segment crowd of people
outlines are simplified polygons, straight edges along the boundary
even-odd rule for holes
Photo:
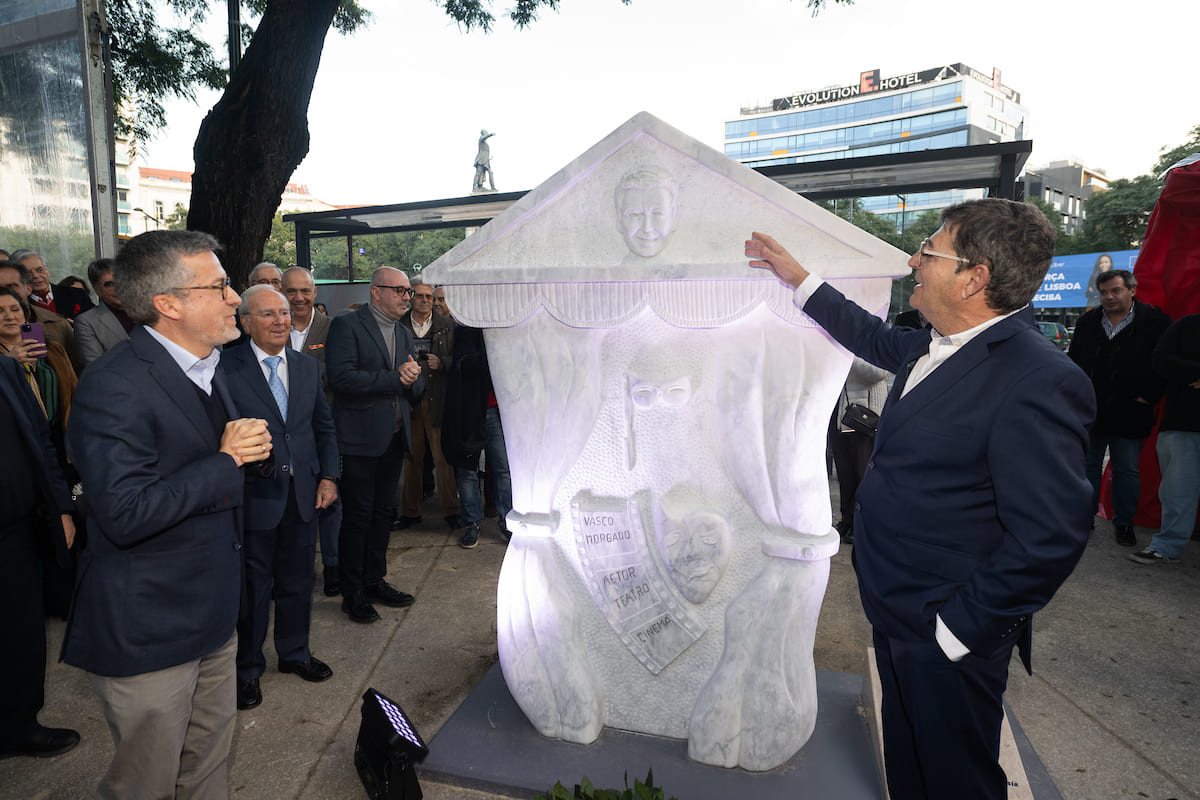
[[[477,546],[482,513],[479,472],[483,450],[501,514],[510,507],[506,458],[482,340],[453,322],[442,291],[385,266],[372,274],[369,303],[332,318],[318,308],[316,285],[308,269],[258,264],[241,294],[229,283],[212,236],[188,231],[152,231],[126,242],[116,257],[89,264],[87,277],[98,299],[65,281],[52,287],[43,257],[29,250],[0,254],[0,361],[0,438],[22,479],[5,485],[2,548],[5,638],[15,655],[0,666],[11,692],[0,703],[0,755],[54,756],[75,747],[78,732],[39,725],[46,661],[45,612],[67,618],[61,659],[87,673],[111,729],[116,752],[99,786],[100,796],[228,796],[228,757],[237,711],[261,704],[268,620],[273,612],[277,670],[314,683],[330,679],[332,670],[308,645],[318,541],[325,596],[338,597],[349,621],[366,624],[380,619],[375,604],[404,608],[416,599],[386,581],[389,534],[397,521],[419,519],[426,460],[447,522],[465,549]]]
[[[379,621],[378,604],[404,609],[417,598],[386,581],[390,532],[419,523],[425,499],[436,494],[441,515],[464,549],[477,547],[485,509],[479,471],[486,462],[503,540],[511,495],[503,432],[481,330],[455,324],[441,290],[386,265],[371,274],[369,301],[331,317],[320,310],[310,271],[259,263],[241,294],[229,283],[212,236],[189,231],[152,231],[127,241],[117,256],[87,266],[97,303],[76,278],[53,285],[43,256],[25,249],[0,254],[0,443],[21,468],[5,483],[0,551],[5,611],[0,618],[12,656],[0,663],[9,691],[0,703],[0,755],[54,756],[76,746],[78,732],[42,726],[46,611],[68,619],[61,659],[87,673],[112,732],[116,752],[99,786],[100,796],[228,796],[229,754],[237,712],[261,704],[267,627],[272,612],[277,670],[314,683],[328,680],[333,669],[311,652],[309,633],[318,549],[323,590],[354,624]],[[1007,785],[996,759],[1008,666],[1014,648],[1030,669],[1031,616],[1046,604],[1080,559],[1098,504],[1104,454],[1113,466],[1114,527],[1119,545],[1134,546],[1139,486],[1137,457],[1165,397],[1158,447],[1163,525],[1133,561],[1158,565],[1178,560],[1191,536],[1200,497],[1200,314],[1176,321],[1136,299],[1136,279],[1128,270],[1105,270],[1095,281],[1101,305],[1081,316],[1067,359],[1038,332],[1029,304],[1053,253],[1054,233],[1035,207],[985,199],[947,208],[938,231],[908,261],[917,276],[911,319],[889,326],[843,297],[766,234],[755,233],[744,247],[751,263],[795,288],[795,303],[857,357],[828,431],[842,486],[840,533],[851,544],[881,680],[887,779],[893,797],[1004,797]]]

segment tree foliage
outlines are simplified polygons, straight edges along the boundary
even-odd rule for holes
[[[393,266],[413,276],[464,239],[466,230],[460,227],[425,231],[357,235],[348,243],[344,237],[312,240],[310,250],[314,277],[319,280],[348,280],[349,251],[353,249],[354,280],[367,280],[378,266]],[[294,225],[284,222],[282,210],[274,215],[270,234],[264,246],[262,260],[274,263],[282,269],[296,264],[298,260]]]
[[[354,0],[241,0],[259,18],[256,25],[241,28],[246,53],[228,83],[211,45],[193,33],[207,18],[215,0],[159,0],[183,21],[173,28],[159,24],[152,0],[108,0],[114,71],[114,92],[121,128],[144,141],[165,124],[162,100],[170,95],[194,99],[197,87],[225,88],[221,97],[203,121],[194,146],[195,165],[187,227],[212,233],[225,245],[222,260],[234,284],[243,283],[254,263],[261,260],[284,187],[309,149],[307,111],[326,33],[330,27],[347,34],[366,24],[370,15]],[[490,30],[495,20],[490,0],[435,0],[462,28]],[[532,24],[543,9],[558,10],[560,0],[517,0],[506,16],[519,28]],[[806,0],[815,15],[827,0]],[[851,4],[854,0],[832,0],[836,4]]]
[[[1200,152],[1200,124],[1191,129],[1188,141],[1173,148],[1162,148],[1160,155],[1153,168],[1152,174],[1160,177],[1173,165],[1188,155]]]
[[[1148,220],[1163,186],[1162,180],[1152,175],[1142,175],[1132,179],[1119,179],[1110,183],[1105,191],[1094,193],[1085,203],[1085,219],[1082,227],[1072,238],[1069,244],[1070,250],[1077,253],[1135,249],[1139,247],[1145,234]]]

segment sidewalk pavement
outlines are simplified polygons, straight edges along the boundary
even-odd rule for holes
[[[1116,546],[1110,522],[1098,520],[1082,562],[1047,609],[1035,618],[1032,678],[1013,660],[1006,700],[1066,800],[1097,800],[1123,797],[1200,800],[1200,544],[1191,544],[1181,564],[1141,566],[1126,559],[1130,549]],[[368,625],[353,624],[340,610],[339,598],[325,598],[317,581],[311,636],[312,651],[335,671],[331,680],[315,685],[276,671],[269,635],[262,706],[240,713],[232,754],[232,797],[357,800],[366,796],[352,763],[362,693],[371,686],[400,703],[428,742],[497,659],[495,588],[505,549],[494,520],[486,520],[478,548],[463,550],[432,502],[426,505],[423,524],[391,535],[388,581],[418,598],[412,607],[400,610],[378,607],[382,621]],[[101,707],[81,671],[56,662],[64,623],[48,622],[49,659],[43,725],[76,727],[82,743],[66,755],[46,760],[17,758],[0,761],[0,798],[70,800],[90,797],[112,754],[112,745]],[[816,636],[815,661],[819,669],[863,674],[870,631],[861,608],[847,546],[835,556]],[[427,800],[484,800],[492,795],[421,780]],[[569,787],[583,776],[565,773],[559,780]],[[1139,548],[1148,543],[1150,531],[1138,529]]]

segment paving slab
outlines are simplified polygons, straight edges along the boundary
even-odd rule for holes
[[[1180,564],[1143,566],[1127,561],[1128,549],[1115,545],[1110,522],[1100,519],[1079,567],[1047,609],[1035,618],[1034,675],[1029,678],[1014,659],[1007,697],[1009,707],[1061,795],[1068,800],[1122,798],[1200,800],[1200,724],[1197,719],[1200,648],[1200,544],[1192,543]],[[431,502],[421,526],[393,533],[389,556],[389,581],[418,597],[414,606],[404,610],[380,609],[383,620],[371,625],[354,625],[341,613],[339,602],[315,590],[312,641],[314,652],[334,668],[332,680],[314,685],[276,671],[269,643],[262,708],[240,713],[232,757],[233,797],[349,800],[366,796],[352,763],[362,693],[371,685],[400,702],[427,741],[433,740],[451,715],[496,662],[495,587],[505,549],[493,519],[486,520],[479,548],[463,550]],[[73,751],[50,760],[12,759],[0,761],[0,798],[58,800],[91,797],[113,750],[102,710],[83,672],[56,662],[64,625],[60,619],[47,621],[49,659],[42,724],[75,727],[83,739]],[[834,558],[813,649],[818,669],[863,675],[870,631],[860,606],[848,547]],[[422,779],[427,800],[485,800],[499,795]],[[1138,528],[1142,545],[1152,532]],[[582,776],[562,775],[564,785]]]

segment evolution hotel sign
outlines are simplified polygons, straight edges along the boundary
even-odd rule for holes
[[[938,67],[916,72],[881,78],[879,69],[861,72],[858,84],[802,92],[786,97],[772,100],[772,110],[777,111],[843,101],[878,92],[900,90],[959,76],[967,76],[993,88],[1015,102],[1020,102],[1020,94],[1001,84],[999,69],[994,69],[990,76],[959,63]]]

